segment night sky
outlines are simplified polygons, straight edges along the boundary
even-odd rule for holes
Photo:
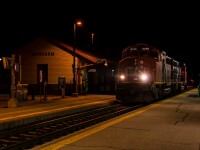
[[[77,46],[89,51],[105,57],[119,60],[121,57],[121,52],[125,47],[139,42],[149,44],[165,51],[168,55],[181,62],[186,63],[189,73],[197,75],[200,73],[199,60],[199,38],[200,32],[199,9],[197,4],[191,2],[171,3],[167,2],[157,3],[143,2],[137,3],[133,1],[107,2],[99,1],[80,1],[82,2],[75,1],[72,3],[61,1],[51,2],[47,1],[42,3],[27,1],[26,3],[22,3],[18,2],[11,2],[8,4],[1,4],[0,15],[1,22],[0,25],[0,57],[8,55],[37,37],[44,36],[51,37],[67,43],[73,43],[73,24],[76,19],[81,19],[83,23],[82,27],[77,28]],[[94,41],[93,46],[91,35],[94,32]]]

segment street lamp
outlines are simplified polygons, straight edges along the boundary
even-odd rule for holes
[[[92,44],[91,42],[92,46],[91,46],[93,50],[94,37],[94,33],[91,34]]]
[[[76,45],[76,27],[77,25],[81,25],[83,23],[80,21],[76,21],[78,22],[74,22],[74,37],[73,52],[73,80],[74,90],[73,88],[74,92],[73,94],[72,92],[72,96],[78,96],[77,88],[76,77],[76,57],[75,59],[76,51],[75,53]]]

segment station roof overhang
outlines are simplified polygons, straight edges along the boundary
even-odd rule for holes
[[[78,48],[75,48],[75,56],[79,58],[80,59],[84,59],[90,62],[91,63],[96,63],[101,60],[103,59],[99,57],[97,57],[89,53],[85,52],[85,51]],[[47,38],[47,41],[63,50],[73,55],[74,54],[74,50],[73,46],[70,45],[56,40],[55,39]]]

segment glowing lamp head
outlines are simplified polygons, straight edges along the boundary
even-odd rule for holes
[[[148,78],[147,74],[141,74],[140,79],[143,81],[147,81],[148,79]]]
[[[120,75],[120,79],[123,80],[125,79],[125,76],[124,75]]]

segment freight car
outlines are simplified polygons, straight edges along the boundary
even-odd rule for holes
[[[185,90],[187,87],[187,69],[185,64],[182,64],[171,57],[168,56],[165,51],[162,51],[152,46],[143,43],[139,43],[125,48],[122,52],[122,59],[118,63],[118,78],[116,86],[116,99],[123,102],[131,102],[139,103],[156,101],[168,95],[173,95]]]

